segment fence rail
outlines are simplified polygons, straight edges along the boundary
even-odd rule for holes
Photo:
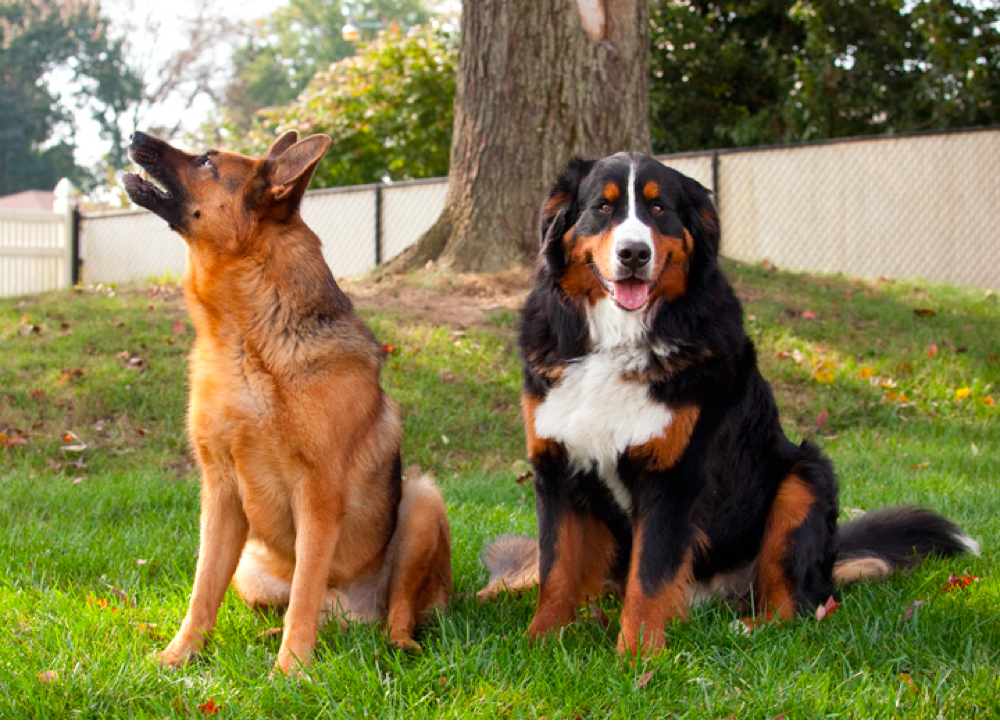
[[[1000,126],[953,132],[859,138],[786,146],[663,155],[662,161],[713,189],[720,212],[723,256],[751,263],[766,259],[783,268],[854,275],[920,278],[1000,288],[1000,158]],[[323,241],[324,255],[335,276],[360,275],[403,251],[431,226],[444,206],[448,180],[437,179],[311,191],[303,199],[302,216]],[[82,220],[81,241],[85,282],[119,283],[184,272],[185,244],[151,213],[128,211],[87,215]],[[33,292],[65,283],[66,268],[42,272],[42,261],[59,264],[54,245],[23,240],[32,237],[28,225],[14,226],[4,214],[0,218],[0,295]]]

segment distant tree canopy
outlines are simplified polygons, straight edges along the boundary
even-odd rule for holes
[[[405,28],[424,23],[430,18],[423,0],[359,0],[352,2],[337,0],[290,0],[288,4],[255,23],[256,30],[234,54],[234,79],[226,91],[225,110],[226,122],[234,132],[243,132],[251,126],[254,114],[260,109],[290,103],[302,92],[317,73],[325,73],[330,65],[354,54],[355,44],[342,38],[342,29],[349,20],[359,28],[362,40],[375,39],[380,28],[395,27]]]
[[[62,0],[0,0],[0,74],[3,84],[3,97],[0,101],[0,195],[28,189],[52,189],[61,177],[67,177],[80,186],[92,182],[89,172],[74,163],[73,121],[71,115],[49,83],[41,80],[56,72],[65,83],[85,88],[96,120],[103,121],[101,110],[118,102],[120,97],[139,94],[139,80],[125,65],[120,41],[108,37],[106,19],[102,17],[97,3]],[[110,128],[101,122],[103,132],[110,133]]]
[[[863,3],[834,0],[653,0],[651,44],[651,129],[655,151],[667,152],[1000,123],[1000,12],[996,3],[975,5],[969,0],[869,0]]]
[[[377,182],[385,178],[402,179],[447,175],[452,129],[456,50],[454,39],[427,28],[406,32],[397,29],[384,32],[379,40],[360,45],[357,55],[341,61],[316,74],[302,94],[291,104],[259,111],[253,131],[235,141],[244,152],[259,153],[265,151],[279,131],[297,128],[301,133],[320,132],[330,135],[334,141],[315,172],[315,186],[324,187]]]
[[[968,0],[870,0],[862,3],[836,0],[651,0],[650,107],[652,146],[657,153],[1000,123],[1000,10],[997,5],[976,7]],[[292,127],[330,134],[335,141],[317,174],[317,184],[325,186],[447,174],[452,127],[457,41],[424,29],[408,34],[397,29],[357,48],[358,55],[327,68],[327,63],[355,51],[339,35],[345,17],[339,0],[294,0],[265,22],[267,42],[254,66],[237,72],[244,85],[242,112],[230,105],[230,135],[239,137],[254,123],[243,149],[264,150],[276,132]],[[423,17],[420,0],[371,0],[363,5],[369,15],[413,19]],[[295,34],[303,24],[327,28],[321,33]]]

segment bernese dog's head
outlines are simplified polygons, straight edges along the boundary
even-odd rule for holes
[[[609,305],[626,314],[645,315],[663,302],[672,303],[684,297],[702,272],[716,263],[719,243],[718,219],[708,191],[696,181],[668,167],[653,158],[635,153],[621,153],[598,160],[572,159],[550,192],[541,212],[541,235],[543,268],[569,298],[590,306]]]

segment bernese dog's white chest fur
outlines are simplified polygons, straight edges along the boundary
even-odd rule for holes
[[[649,360],[651,348],[645,341],[646,331],[640,314],[624,312],[608,300],[599,302],[589,313],[592,352],[566,367],[560,380],[536,409],[534,421],[536,435],[560,442],[566,448],[571,466],[577,471],[595,471],[626,514],[632,510],[631,494],[618,476],[617,465],[621,455],[628,447],[642,444],[665,433],[674,415],[666,405],[650,397],[647,384],[623,378],[627,372],[640,370]],[[657,353],[667,353],[670,349],[652,349]]]

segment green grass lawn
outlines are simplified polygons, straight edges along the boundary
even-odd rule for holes
[[[534,532],[534,489],[517,478],[526,471],[518,406],[520,370],[516,344],[516,307],[490,306],[472,322],[449,326],[448,313],[422,313],[403,303],[410,289],[468,306],[449,280],[423,274],[378,287],[382,301],[358,306],[381,340],[392,346],[383,381],[405,411],[404,464],[417,463],[437,477],[447,501],[453,536],[454,597],[450,608],[421,633],[422,655],[396,652],[375,627],[325,628],[308,679],[269,678],[280,638],[266,631],[281,624],[280,616],[256,614],[229,593],[207,654],[181,671],[161,670],[149,658],[179,627],[190,591],[197,549],[198,482],[185,439],[186,353],[193,337],[178,290],[170,286],[103,288],[0,301],[0,717],[618,717],[996,717],[1000,712],[1000,417],[1000,301],[982,290],[911,282],[869,282],[794,274],[729,264],[766,377],[772,381],[791,438],[815,437],[838,467],[843,515],[898,503],[918,503],[947,514],[982,544],[982,556],[930,561],[913,574],[840,590],[841,607],[824,621],[802,620],[739,637],[729,629],[738,612],[719,603],[697,607],[687,625],[673,626],[665,655],[630,666],[613,651],[620,606],[607,598],[559,636],[532,647],[522,636],[533,612],[535,593],[479,604],[473,594],[486,578],[477,556],[485,540],[503,532]],[[951,572],[980,577],[965,589],[942,592]]]

